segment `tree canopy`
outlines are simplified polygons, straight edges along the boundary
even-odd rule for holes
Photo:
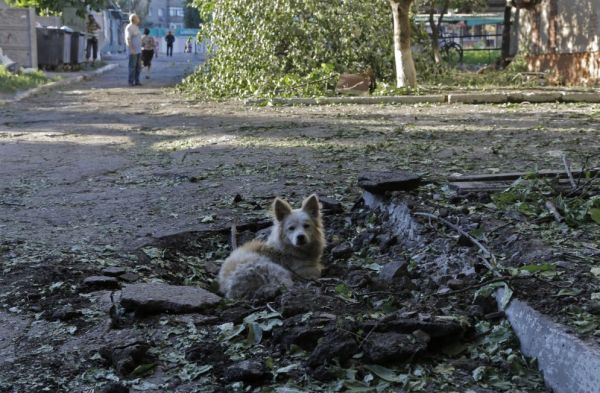
[[[191,0],[185,0],[184,15],[184,28],[199,28],[201,21],[199,10],[194,7]]]
[[[393,70],[392,27],[389,5],[385,1],[365,2],[361,0],[281,0],[270,2],[259,0],[195,0],[194,4],[201,12],[202,19],[207,21],[203,26],[201,35],[209,42],[209,57],[202,69],[187,80],[186,85],[194,90],[214,97],[280,94],[322,94],[335,73],[348,71],[358,72],[370,69],[379,77],[391,77]]]
[[[106,0],[7,0],[8,4],[18,7],[31,7],[36,9],[40,14],[58,14],[62,12],[65,7],[72,7],[76,9],[78,15],[84,15],[89,7],[90,9],[98,11],[107,6],[109,2]]]

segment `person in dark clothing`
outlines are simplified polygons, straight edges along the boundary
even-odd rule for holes
[[[173,56],[173,44],[175,40],[175,36],[173,35],[171,31],[168,31],[167,35],[165,36],[165,40],[167,44],[167,47],[166,52],[167,56]]]

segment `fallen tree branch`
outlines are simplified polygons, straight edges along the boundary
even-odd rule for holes
[[[441,222],[448,226],[467,238],[489,257],[492,263],[488,262],[487,260],[483,259],[485,266],[497,276],[501,276],[496,267],[497,263],[496,259],[492,252],[487,249],[484,245],[471,235],[467,232],[461,229],[461,228],[445,219],[433,214],[422,212],[417,212],[413,215],[427,217]]]
[[[562,155],[562,160],[570,182],[573,190],[574,190],[578,187],[577,186],[575,182],[571,171],[570,166],[567,160],[566,155]]]
[[[456,290],[450,291],[443,293],[436,293],[435,296],[449,296],[469,291],[469,290],[478,289],[487,285],[499,282],[510,281],[516,279],[531,278],[531,276],[502,276],[494,278],[466,287]]]
[[[560,214],[555,206],[550,200],[546,201],[545,206],[552,215],[553,215],[556,222],[560,223],[563,221],[563,217]]]
[[[235,220],[233,224],[231,226],[230,235],[231,249],[234,250],[237,248],[238,248],[237,241],[237,220]]]

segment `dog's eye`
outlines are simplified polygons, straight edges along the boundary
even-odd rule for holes
[[[295,229],[295,227],[293,226],[291,226],[287,229],[290,231],[294,231]]]
[[[304,224],[303,227],[305,229],[309,229],[310,225],[308,224]]]

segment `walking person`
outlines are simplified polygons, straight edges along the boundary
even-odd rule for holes
[[[184,50],[188,53],[192,53],[192,38],[190,35],[186,41],[186,50]]]
[[[86,25],[87,35],[86,57],[86,61],[89,62],[93,53],[92,62],[92,66],[97,59],[98,49],[98,43],[99,33],[101,29],[100,25],[96,21],[93,15],[89,13],[88,18]]]
[[[146,73],[145,78],[150,80],[151,64],[154,55],[156,44],[154,38],[150,35],[150,31],[148,28],[144,28],[144,34],[141,39],[142,49],[141,53],[142,55],[142,66],[146,69]]]
[[[128,69],[128,81],[130,86],[140,86],[141,84],[139,80],[141,69],[141,50],[142,46],[141,41],[141,34],[139,29],[140,19],[134,12],[129,17],[130,22],[125,29],[125,40],[129,56]]]
[[[168,31],[167,35],[165,36],[165,40],[167,44],[166,53],[167,56],[173,56],[173,45],[175,40],[175,36],[173,35],[171,31]]]

